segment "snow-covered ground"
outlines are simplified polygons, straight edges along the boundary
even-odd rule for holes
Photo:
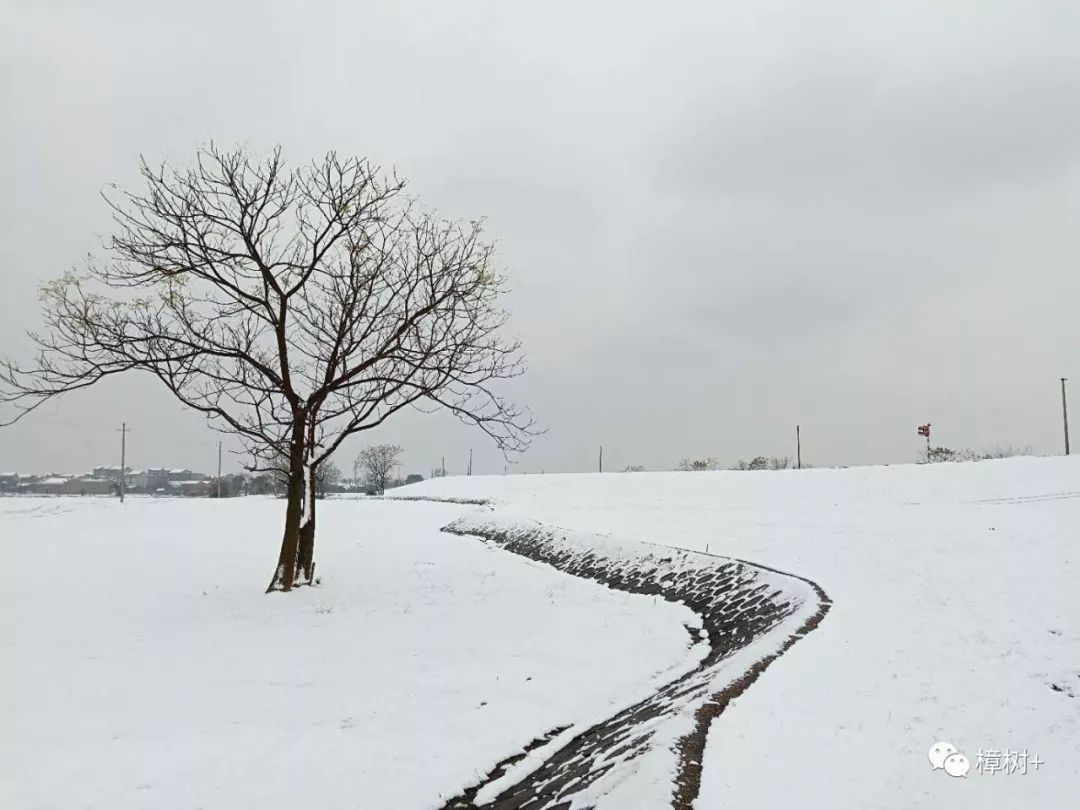
[[[320,506],[317,556],[322,585],[290,594],[261,594],[276,558],[284,505],[275,499],[195,500],[30,499],[0,498],[0,536],[6,564],[0,570],[0,807],[16,810],[66,808],[207,808],[429,808],[477,781],[491,766],[558,724],[598,721],[697,663],[684,622],[695,626],[697,617],[681,606],[612,591],[438,529],[472,508],[440,504],[329,500]]]
[[[475,506],[330,500],[320,507],[319,587],[286,595],[261,593],[275,557],[283,504],[273,499],[202,500],[0,499],[0,539],[9,563],[0,572],[0,806],[16,808],[373,807],[432,808],[554,725],[599,721],[692,666],[699,657],[682,625],[696,622],[685,608],[603,589],[474,541],[437,531]],[[1080,792],[1080,459],[1011,459],[971,464],[771,472],[479,477],[436,480],[400,491],[402,495],[495,499],[498,520],[531,517],[548,525],[711,551],[810,577],[834,600],[826,621],[776,662],[712,724],[698,809],[800,807],[820,809],[1068,807]],[[966,780],[931,770],[926,752],[938,740],[951,741],[972,763]],[[1027,774],[978,770],[980,751],[1027,751]]]
[[[710,732],[698,808],[774,808],[794,805],[823,810],[929,807],[966,808],[1059,808],[1073,805],[1080,786],[1080,457],[951,464],[771,472],[669,473],[479,477],[434,480],[399,491],[401,495],[497,499],[497,514],[527,516],[551,525],[704,550],[757,562],[814,579],[835,602],[822,625],[789,651],[723,713]],[[953,743],[971,762],[968,778],[955,778],[931,767],[926,754],[941,739]],[[997,771],[993,751],[1027,753],[1027,774],[1021,773],[1019,756]]]

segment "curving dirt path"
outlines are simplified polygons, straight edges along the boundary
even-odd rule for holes
[[[734,698],[746,690],[767,666],[820,623],[832,603],[821,588],[807,579],[743,561],[695,552],[640,543],[623,543],[599,536],[574,533],[524,520],[505,520],[487,513],[469,515],[442,529],[449,533],[477,537],[506,550],[616,589],[684,603],[699,615],[711,649],[695,668],[671,681],[641,701],[588,728],[557,729],[531,743],[525,751],[499,763],[481,782],[443,804],[442,810],[559,810],[627,806],[627,796],[641,797],[640,789],[656,785],[656,773],[666,774],[670,800],[663,805],[674,810],[689,810],[699,791],[706,738],[710,724]]]

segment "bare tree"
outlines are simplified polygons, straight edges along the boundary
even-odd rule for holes
[[[198,150],[193,168],[176,170],[141,162],[145,191],[106,196],[118,229],[106,244],[108,260],[65,275],[42,288],[44,330],[30,334],[37,348],[35,361],[24,365],[6,359],[0,366],[0,399],[17,409],[13,422],[52,398],[127,371],[141,371],[159,380],[183,405],[206,414],[214,427],[241,437],[251,473],[272,470],[281,459],[288,459],[287,507],[279,556],[267,591],[313,581],[316,470],[349,436],[375,427],[404,407],[443,408],[484,431],[506,453],[524,450],[533,431],[531,415],[500,398],[491,385],[525,370],[519,343],[499,337],[507,315],[497,306],[505,285],[478,222],[448,223],[422,211],[403,197],[404,182],[363,160],[331,154],[300,168],[287,168],[279,149],[263,160],[239,150],[223,151],[212,145]]]
[[[390,481],[393,470],[398,463],[401,455],[404,451],[400,446],[386,444],[380,444],[364,448],[356,459],[356,463],[363,472],[367,485],[381,494],[385,492],[387,485]]]
[[[330,487],[341,480],[341,471],[333,461],[328,460],[324,460],[319,466],[315,473],[315,484],[316,496],[320,498],[324,498],[328,492]]]

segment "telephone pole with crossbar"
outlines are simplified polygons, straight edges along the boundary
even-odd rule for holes
[[[126,478],[125,470],[126,466],[126,433],[128,432],[125,421],[119,431],[122,437],[121,442],[121,462],[119,480],[119,498],[121,503],[124,503]]]
[[[1065,384],[1068,378],[1061,377],[1061,389],[1063,417],[1065,448],[1065,456],[1070,455],[1070,447],[1068,425],[1067,411],[1066,388]]]

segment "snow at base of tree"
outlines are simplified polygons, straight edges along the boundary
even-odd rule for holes
[[[475,507],[373,500],[327,501],[320,508],[318,544],[322,585],[286,593],[261,593],[266,566],[277,553],[285,501],[255,497],[241,499],[168,501],[149,499],[0,499],[0,534],[12,557],[0,576],[0,660],[0,807],[16,810],[59,807],[174,810],[414,808],[422,810],[475,783],[480,775],[556,725],[582,723],[614,712],[698,663],[702,645],[690,646],[686,629],[697,617],[685,607],[600,587],[438,529]]]

